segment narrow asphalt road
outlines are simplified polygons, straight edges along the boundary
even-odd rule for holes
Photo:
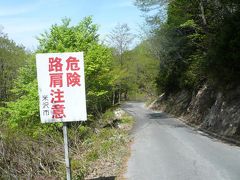
[[[136,103],[135,102],[124,104],[123,108],[136,118],[136,123],[131,134],[134,136],[134,142],[131,148],[131,156],[128,162],[128,167],[124,177],[129,180],[240,180],[240,148],[223,143],[221,141],[211,138],[200,132],[195,131],[178,120],[168,116],[164,113],[151,111],[145,108],[143,103]]]

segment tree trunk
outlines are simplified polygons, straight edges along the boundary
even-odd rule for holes
[[[112,104],[114,107],[115,103],[115,91],[113,91],[112,96]]]
[[[126,90],[124,94],[124,99],[127,100],[128,98],[128,91]]]
[[[200,0],[199,4],[201,13],[200,17],[201,16],[203,23],[204,26],[208,25],[207,24],[206,15],[205,17],[205,12],[203,4],[203,2],[204,1]]]
[[[121,90],[119,89],[118,102],[120,105],[121,101]]]

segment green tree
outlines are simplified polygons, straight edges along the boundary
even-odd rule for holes
[[[106,47],[99,43],[99,35],[97,34],[98,26],[92,22],[92,17],[86,17],[80,22],[75,26],[70,26],[70,19],[63,19],[61,25],[54,25],[50,28],[49,32],[46,32],[38,38],[40,44],[38,52],[73,52],[84,51],[86,81],[87,103],[89,113],[99,113],[107,107],[109,103],[109,89],[111,78],[108,74],[110,71],[110,64],[112,59],[111,55],[111,51]]]
[[[240,48],[239,44],[240,36],[240,20],[239,16],[240,10],[240,2],[233,0],[227,1],[224,0],[220,1],[221,9],[220,14],[221,12],[221,19],[216,23],[214,23],[214,27],[216,30],[212,33],[210,37],[211,39],[208,52],[204,64],[205,70],[208,75],[209,79],[211,79],[216,82],[222,87],[226,87],[226,84],[231,87],[232,86],[238,86],[240,83],[239,77],[240,75],[240,60],[239,62],[240,54]]]
[[[51,27],[49,31],[44,33],[38,38],[40,45],[37,52],[77,52],[84,51],[85,69],[86,85],[88,114],[99,115],[107,109],[111,103],[110,97],[109,99],[111,88],[112,78],[110,75],[110,70],[112,57],[111,52],[108,48],[102,45],[98,42],[97,25],[93,24],[91,17],[87,17],[74,26],[70,26],[70,19],[63,19],[61,26],[56,24]],[[10,115],[9,122],[12,127],[21,127],[30,133],[38,133],[45,129],[44,126],[40,126],[38,102],[37,85],[36,75],[35,60],[29,61],[25,67],[20,70],[18,77],[15,82],[15,86],[12,91],[15,93],[16,99],[13,101],[8,103],[7,109]],[[48,127],[51,129],[55,125]]]
[[[116,79],[115,79],[113,87],[115,91],[120,87],[117,85],[121,84],[122,95],[124,99],[140,100],[144,100],[155,95],[156,86],[155,79],[157,75],[158,71],[158,60],[153,57],[151,53],[149,53],[149,49],[150,49],[149,45],[147,41],[144,41],[138,45],[132,50],[130,50],[124,53],[124,62],[121,67],[119,63],[116,59],[114,62],[112,71],[113,75]]]
[[[218,0],[220,1],[193,0],[189,1],[185,0],[174,0],[170,1],[156,0],[136,0],[136,5],[145,12],[151,12],[152,21],[147,20],[151,27],[152,34],[148,38],[155,50],[155,54],[156,58],[160,59],[160,63],[159,74],[157,78],[157,83],[160,92],[170,92],[182,89],[191,89],[198,88],[203,82],[210,81],[223,81],[230,83],[230,81],[236,81],[238,69],[238,64],[235,58],[237,53],[236,50],[232,51],[230,49],[238,49],[238,45],[231,43],[238,39],[238,22],[237,15],[239,12],[239,2],[234,0],[230,1]],[[158,21],[164,18],[154,18],[162,16],[161,13],[165,7],[167,10],[167,16],[166,21]],[[224,49],[228,49],[228,58],[223,55]],[[219,71],[224,72],[221,78],[218,74]],[[227,36],[231,34],[235,37]],[[231,62],[227,61],[231,59]]]
[[[136,0],[136,5],[145,12],[151,12],[152,21],[148,21],[150,24],[153,32],[149,39],[156,48],[155,52],[160,60],[159,74],[157,78],[157,83],[160,92],[170,92],[181,89],[191,89],[198,88],[203,82],[210,81],[216,83],[223,88],[225,83],[235,85],[239,84],[239,47],[238,43],[239,39],[239,18],[240,5],[239,1],[235,0],[226,1],[226,0],[209,1],[205,0],[173,0],[169,1],[159,0]],[[161,13],[165,6],[167,9],[167,18],[165,22],[159,21]]]
[[[126,52],[128,51],[132,41],[133,41],[134,37],[130,30],[129,26],[126,24],[117,24],[108,37],[108,42],[113,51],[114,58],[115,62],[113,63],[113,67],[117,73],[122,75],[120,76],[116,76],[118,77],[116,82],[114,85],[112,94],[112,101],[113,105],[115,103],[115,99],[118,99],[118,103],[122,102],[121,101],[121,97],[123,93],[125,94],[125,98],[127,97],[127,93],[128,89],[126,84],[124,82],[128,79],[128,75],[126,72],[126,60],[127,60],[125,56]]]
[[[28,61],[24,67],[20,68],[19,73],[18,71],[18,76],[15,80],[13,89],[11,90],[15,97],[14,100],[11,101],[7,103],[7,111],[9,114],[8,121],[7,121],[11,128],[17,128],[21,127],[23,132],[24,131],[27,133],[32,134],[39,133],[41,128],[42,127],[39,127],[40,122],[39,117],[39,113],[38,90],[36,77],[36,73],[35,58],[33,57]]]
[[[0,106],[5,106],[4,102],[5,102],[11,99],[11,93],[10,91],[12,87],[13,89],[13,80],[17,77],[17,73],[16,73],[20,67],[24,65],[25,62],[28,58],[28,54],[25,50],[24,47],[18,45],[13,41],[9,39],[7,35],[0,31],[0,83]]]
[[[155,80],[158,74],[159,60],[154,57],[152,53],[148,53],[151,52],[151,46],[149,46],[149,42],[147,41],[142,41],[139,45],[129,52],[129,60],[127,64],[128,69],[128,73],[131,75],[129,79],[126,83],[128,84],[129,91],[132,95],[136,94],[136,99],[138,95],[143,95],[147,97],[152,97],[156,95],[156,82]]]

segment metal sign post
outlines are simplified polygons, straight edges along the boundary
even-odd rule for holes
[[[65,159],[66,167],[66,174],[67,180],[71,180],[71,170],[69,156],[68,146],[68,142],[67,127],[67,123],[64,122],[63,124],[63,128],[64,144]]]
[[[86,100],[85,86],[84,71],[84,63],[83,52],[73,52],[71,53],[41,53],[36,55],[37,72],[38,82],[39,95],[40,115],[42,123],[52,123],[63,122],[64,148],[65,152],[66,174],[67,180],[71,180],[71,173],[69,157],[69,152],[67,132],[67,122],[82,121],[87,121]]]

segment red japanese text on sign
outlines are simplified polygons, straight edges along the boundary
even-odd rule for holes
[[[51,101],[52,105],[51,110],[52,108],[52,117],[53,119],[57,119],[61,118],[66,117],[64,111],[65,108],[64,103],[65,102],[64,97],[64,92],[61,88],[63,87],[63,74],[62,72],[63,68],[62,59],[57,57],[53,57],[49,58],[49,72],[53,72],[49,74],[50,78],[50,87],[52,88],[50,94],[52,96]],[[53,89],[57,87],[61,89]],[[57,72],[59,73],[56,73]],[[59,104],[56,104],[57,103]]]
[[[84,121],[87,119],[85,90],[84,69],[83,52],[68,52],[66,53],[41,53],[36,55],[37,67],[38,82],[40,102],[40,108],[41,122],[45,123],[56,122]]]
[[[72,87],[76,85],[79,86],[80,86],[80,75],[78,73],[74,72],[75,73],[67,73],[67,84],[68,88],[69,86],[73,86]]]
[[[50,95],[52,96],[51,103],[64,103],[65,102],[64,97],[64,91],[62,91],[59,89],[55,90],[56,91],[52,90],[51,89],[51,94]]]
[[[51,109],[53,110],[53,114],[52,117],[53,119],[57,119],[61,118],[66,117],[66,116],[64,112],[65,106],[62,104],[54,104]]]
[[[50,87],[54,87],[54,88],[58,86],[59,87],[63,87],[63,76],[62,78],[63,73],[53,73],[48,75],[50,75]]]
[[[61,73],[63,65],[62,62],[61,64],[62,59],[57,57],[53,58],[52,56],[50,59],[49,57],[49,72],[56,71],[54,72],[59,72],[60,71]]]
[[[68,71],[69,70],[76,71],[80,70],[79,64],[79,60],[75,57],[71,57],[71,56],[65,61],[67,62],[67,66],[66,70]]]
[[[52,96],[51,102],[53,105],[51,109],[52,109],[53,114],[53,118],[57,119],[60,118],[66,117],[64,113],[64,108],[65,110],[64,104],[65,100],[64,99],[64,92],[61,88],[63,87],[63,72],[62,74],[63,69],[63,65],[64,61],[62,63],[62,59],[57,57],[53,57],[49,58],[49,72],[52,72],[49,74],[50,78],[50,83],[51,91],[50,95]],[[71,56],[65,60],[66,64],[66,69],[68,73],[66,73],[66,77],[67,87],[81,86],[80,85],[80,76],[76,71],[80,70],[79,64],[79,60],[75,57]],[[59,89],[54,89],[57,87]]]

